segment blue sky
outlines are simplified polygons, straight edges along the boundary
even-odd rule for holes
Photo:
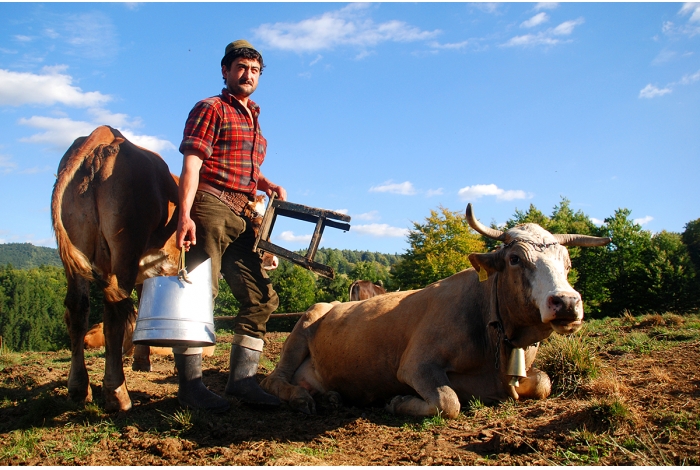
[[[599,222],[624,206],[648,231],[682,231],[686,223],[700,216],[700,8],[698,3],[368,3],[0,3],[0,239],[0,243],[26,242],[55,247],[50,225],[49,203],[58,162],[72,141],[104,123],[118,128],[136,143],[160,153],[176,175],[181,171],[181,156],[177,150],[187,114],[197,100],[218,94],[222,86],[219,63],[227,42],[245,37],[261,51],[267,65],[253,98],[262,108],[260,123],[269,143],[263,174],[287,189],[290,201],[351,214],[351,232],[327,229],[321,246],[401,254],[407,248],[406,231],[441,206],[462,212],[470,201],[482,222],[502,223],[531,204],[548,214],[564,195],[573,206]],[[307,246],[313,226],[283,218],[273,232],[273,241],[292,250]]]

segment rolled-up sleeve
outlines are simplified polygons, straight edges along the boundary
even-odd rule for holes
[[[193,150],[196,150],[202,153],[208,158],[212,156],[214,144],[215,144],[219,127],[217,124],[220,119],[220,115],[212,104],[205,100],[196,104],[190,112],[186,122],[183,134],[183,139],[178,150],[185,156]]]

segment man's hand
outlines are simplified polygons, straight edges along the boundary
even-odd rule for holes
[[[177,248],[185,247],[185,251],[189,251],[191,245],[196,245],[196,226],[193,220],[188,217],[181,217],[178,222],[176,244]]]
[[[260,175],[258,181],[258,189],[264,192],[268,197],[272,196],[273,192],[277,194],[277,199],[284,201],[288,200],[287,199],[287,193],[285,189],[281,186],[274,184],[261,174]]]

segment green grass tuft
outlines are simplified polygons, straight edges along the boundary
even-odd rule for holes
[[[548,374],[552,382],[552,393],[557,396],[570,396],[575,394],[585,383],[598,375],[600,368],[600,363],[592,346],[588,344],[584,327],[579,333],[569,336],[554,335],[542,344],[538,353],[537,362],[539,368]]]

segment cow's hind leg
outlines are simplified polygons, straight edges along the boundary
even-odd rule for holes
[[[395,396],[387,406],[387,411],[396,414],[402,414],[420,417],[427,417],[437,415],[441,415],[446,418],[455,418],[459,413],[461,406],[457,395],[450,383],[445,371],[435,366],[425,364],[411,371],[399,371],[399,379],[413,388],[421,396]]]
[[[105,338],[105,372],[103,384],[103,393],[105,400],[105,411],[111,412],[116,411],[125,411],[130,409],[132,405],[126,385],[123,368],[122,353],[124,333],[129,318],[135,315],[133,303],[128,294],[131,290],[121,286],[117,287],[117,276],[111,275],[108,285],[104,290],[105,296],[104,330]]]
[[[71,365],[67,384],[69,397],[75,402],[91,402],[93,397],[89,382],[89,378],[84,359],[84,338],[88,329],[90,308],[89,301],[89,282],[83,278],[67,276],[67,293],[64,303],[66,307],[64,318],[68,328],[71,341]]]

